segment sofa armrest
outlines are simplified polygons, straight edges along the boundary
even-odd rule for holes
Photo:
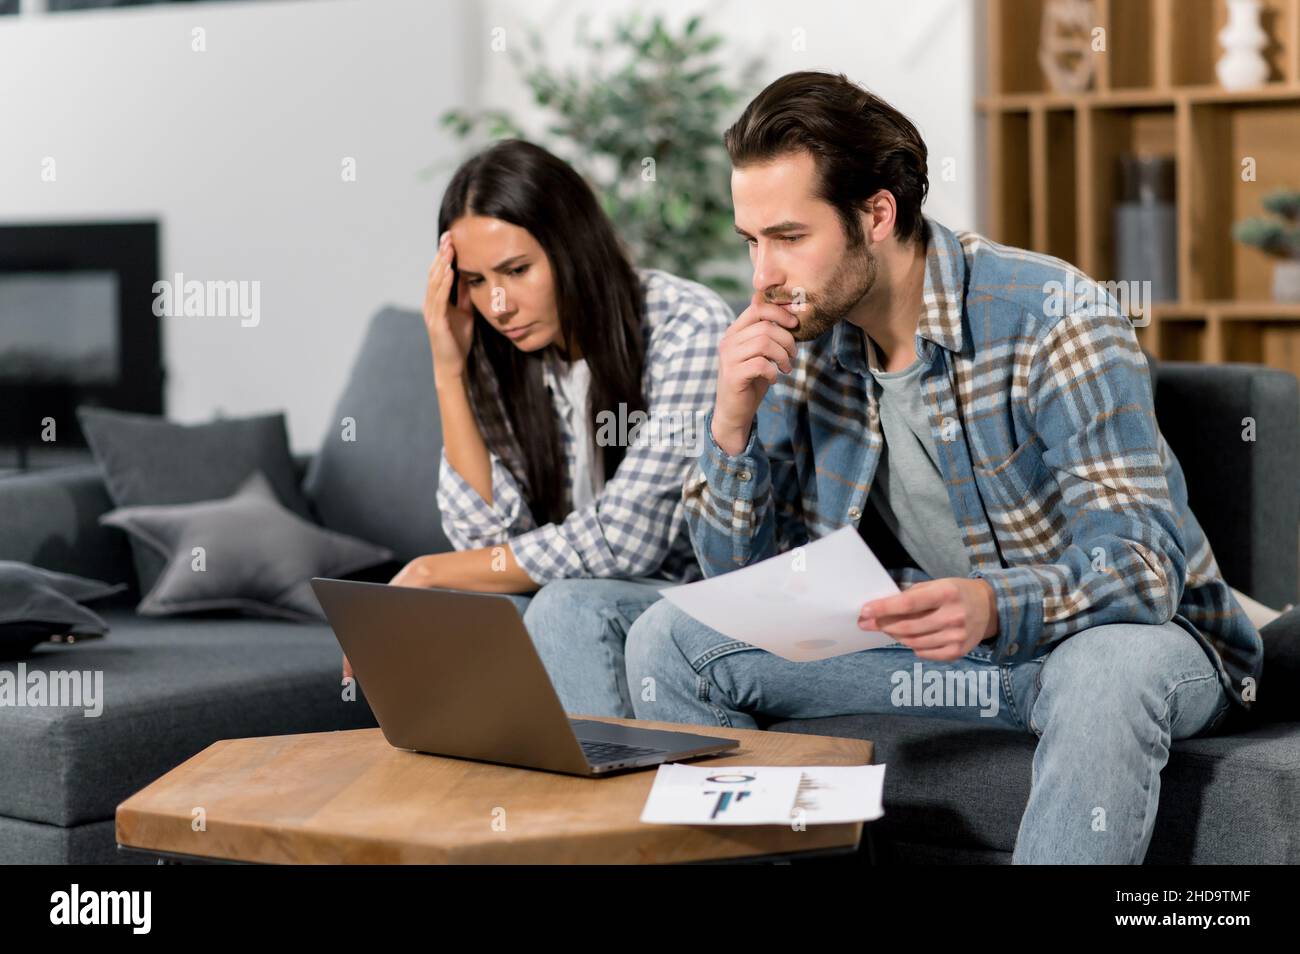
[[[122,599],[139,598],[133,563],[126,535],[119,529],[99,525],[96,518],[113,508],[98,465],[88,464],[39,470],[0,479],[0,512],[4,518],[5,529],[0,535],[0,559],[18,561],[61,572],[71,573],[112,583],[125,582],[129,588]]]
[[[1159,426],[1183,468],[1187,483],[1189,506],[1204,530],[1228,584],[1275,609],[1300,600],[1300,462],[1300,384],[1292,373],[1253,364],[1233,363],[1213,365],[1191,362],[1161,361],[1156,376],[1155,404]],[[1254,441],[1242,439],[1248,417],[1255,422]]]

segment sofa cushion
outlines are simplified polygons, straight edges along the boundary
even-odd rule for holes
[[[84,405],[77,407],[78,420],[103,474],[109,495],[115,507],[188,503],[228,496],[256,469],[264,471],[282,504],[308,520],[312,510],[299,489],[282,413],[236,419],[220,419],[198,424],[179,424],[154,415],[137,414]],[[152,588],[165,565],[166,559],[149,546],[132,541],[132,553],[141,594]]]
[[[885,816],[872,827],[885,840],[952,848],[1011,851],[1029,794],[1036,737],[1028,733],[973,727],[968,722],[882,713],[771,723],[770,730],[868,739],[875,743],[874,762],[887,765],[884,796]],[[1145,862],[1153,864],[1224,863],[1300,863],[1300,840],[1290,836],[1300,795],[1300,722],[1261,725],[1244,732],[1175,741],[1162,777],[1159,815]]]
[[[1300,495],[1295,477],[1300,468],[1300,383],[1291,372],[1249,364],[1229,363],[1210,365],[1196,362],[1162,361],[1159,365],[1155,403],[1160,430],[1183,468],[1189,506],[1204,530],[1226,583],[1268,606],[1281,607],[1297,601],[1300,560],[1297,538],[1300,525]]]
[[[14,658],[28,652],[38,643],[56,635],[103,636],[108,626],[100,616],[79,604],[115,594],[126,588],[124,584],[113,584],[48,570],[17,561],[0,560],[0,659]]]
[[[1278,619],[1285,611],[1266,606],[1235,588],[1229,587],[1233,597],[1252,624],[1259,630]]]
[[[390,548],[403,563],[420,555],[452,549],[443,532],[436,497],[442,435],[427,333],[420,313],[387,306],[373,317],[318,454],[314,455],[303,486],[323,526]]]
[[[121,527],[163,554],[169,563],[136,610],[143,615],[156,616],[216,609],[238,610],[251,615],[300,620],[325,620],[310,583],[313,576],[337,577],[390,560],[392,551],[319,527],[281,507],[262,471],[255,471],[229,498],[188,504],[119,508],[100,517],[101,522]],[[203,556],[202,572],[196,572],[193,555],[201,549]]]
[[[129,542],[118,529],[100,526],[96,518],[113,507],[99,466],[93,463],[12,474],[0,480],[0,513],[4,513],[4,530],[0,534],[0,558],[113,583],[125,583],[127,588],[111,598],[115,604],[125,606],[138,599]]]
[[[157,865],[157,858],[148,854],[118,851],[116,843],[115,820],[111,819],[69,828],[0,816],[0,865],[107,864]]]
[[[376,726],[363,695],[350,702],[341,699],[341,651],[328,625],[230,617],[148,618],[120,608],[101,613],[112,628],[111,638],[72,647],[41,645],[21,663],[28,669],[103,672],[101,715],[87,717],[81,708],[0,708],[0,765],[23,770],[0,772],[0,815],[63,826],[111,818],[120,801],[212,743],[222,739]],[[19,663],[5,661],[0,668],[15,672]]]
[[[1300,606],[1289,610],[1259,630],[1264,649],[1264,658],[1258,696],[1251,715],[1254,720],[1260,722],[1300,721]]]

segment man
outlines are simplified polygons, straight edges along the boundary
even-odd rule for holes
[[[996,691],[995,707],[946,698],[914,712],[1033,732],[1037,738],[1032,791],[1015,844],[1014,862],[1138,863],[1148,848],[1170,741],[1215,730],[1232,705],[1248,708],[1261,668],[1261,638],[1234,600],[1187,500],[1181,467],[1158,431],[1145,359],[1114,299],[1063,261],[950,231],[920,213],[928,186],[925,143],[905,116],[842,76],[803,71],[780,78],[760,94],[727,132],[737,230],[750,246],[755,297],[722,338],[715,404],[706,419],[704,452],[683,489],[693,545],[706,575],[717,575],[797,547],[845,525],[855,525],[904,590],[861,607],[860,628],[885,632],[900,645],[798,664],[711,631],[662,600],[638,619],[627,637],[628,675],[637,718],[749,728],[764,718],[811,718],[849,713],[912,712],[898,676],[920,668],[987,684]]]

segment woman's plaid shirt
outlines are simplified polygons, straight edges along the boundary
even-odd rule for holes
[[[437,499],[444,531],[457,550],[485,548],[508,543],[519,565],[538,586],[563,578],[659,577],[680,582],[701,577],[685,527],[681,488],[700,451],[701,424],[715,394],[719,341],[735,315],[720,297],[705,286],[658,270],[638,269],[644,294],[643,329],[646,346],[643,385],[648,426],[635,431],[635,417],[625,409],[611,412],[610,429],[595,433],[596,442],[622,442],[626,448],[623,460],[591,505],[570,512],[562,522],[539,526],[528,508],[519,477],[525,472],[497,392],[496,402],[474,409],[489,446],[502,447],[504,458],[491,453],[493,503],[487,504],[449,463],[442,452]],[[571,502],[576,453],[573,430],[561,415],[567,497]],[[553,395],[559,391],[549,362],[543,376]]]
[[[1076,631],[1112,622],[1161,624],[1172,619],[1192,633],[1216,663],[1229,696],[1248,709],[1261,669],[1262,641],[1225,584],[1201,527],[1188,507],[1184,474],[1156,424],[1147,365],[1130,322],[1107,291],[1061,260],[995,244],[974,233],[954,233],[929,218],[923,310],[915,342],[924,365],[921,383],[950,501],[976,576],[994,587],[999,621],[994,660],[1013,664],[1043,654]],[[877,385],[866,364],[861,329],[844,321],[801,348],[793,371],[768,389],[747,446],[738,457],[725,454],[704,427],[703,452],[684,489],[691,538],[706,577],[742,567],[860,521],[882,446]],[[900,587],[929,578],[922,570],[889,568]]]

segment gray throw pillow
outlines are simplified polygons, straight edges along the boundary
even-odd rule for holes
[[[322,526],[390,547],[401,561],[452,549],[442,530],[436,495],[442,436],[427,332],[420,313],[386,306],[373,317],[343,393],[338,402],[319,452],[312,459],[303,486]]]
[[[161,417],[82,405],[76,412],[84,434],[103,473],[106,488],[115,507],[181,504],[227,497],[254,471],[263,470],[278,498],[290,510],[309,520],[313,514],[299,488],[282,413],[193,424],[176,424]],[[140,592],[148,592],[156,583],[166,561],[158,553],[132,539],[131,546]]]
[[[312,621],[325,619],[309,583],[313,576],[336,577],[391,559],[391,551],[317,526],[281,506],[267,478],[259,471],[249,476],[232,496],[222,499],[166,506],[148,505],[116,509],[98,518],[102,524],[120,527],[159,554],[166,564],[156,583],[136,608],[141,615],[156,616],[213,610],[235,610],[246,614]]]
[[[13,658],[27,652],[38,643],[57,636],[70,635],[85,637],[103,636],[109,629],[107,623],[95,613],[79,604],[112,595],[126,588],[124,583],[112,584],[49,570],[16,561],[0,561],[0,658]]]

